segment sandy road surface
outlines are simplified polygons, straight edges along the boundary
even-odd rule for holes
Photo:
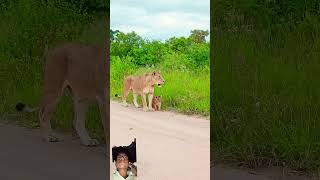
[[[106,157],[102,148],[103,147],[97,147],[91,148],[80,146],[78,139],[74,141],[71,136],[65,135],[61,135],[64,141],[55,143],[46,143],[41,140],[39,130],[32,130],[5,124],[1,120],[0,123],[0,180],[90,180],[107,180],[106,169]]]
[[[115,102],[111,102],[111,126],[110,139],[111,147],[115,145],[129,145],[135,137],[137,144],[137,164],[139,180],[193,180],[197,179],[206,180],[210,180],[210,131],[209,120],[197,117],[192,117],[170,112],[143,112],[141,108],[137,109],[132,107],[124,107],[119,103]],[[111,168],[114,168],[114,164],[111,164]]]
[[[137,143],[138,174],[140,180],[209,180],[211,172],[211,179],[218,180],[265,180],[282,179],[282,178],[272,178],[270,175],[262,175],[249,174],[247,170],[238,170],[222,167],[215,167],[210,169],[209,161],[210,157],[209,142],[209,121],[206,119],[187,116],[169,112],[144,112],[140,109],[136,109],[132,107],[124,107],[120,104],[116,102],[111,102],[111,146],[116,145],[129,145],[135,136]],[[18,180],[22,179],[43,180],[86,180],[90,179],[97,180],[103,180],[108,179],[106,175],[105,156],[103,147],[91,147],[91,148],[80,146],[78,139],[74,139],[68,134],[59,134],[65,141],[56,143],[45,143],[41,141],[39,130],[32,130],[7,124],[4,124],[0,119],[0,180]],[[309,178],[295,177],[283,178],[284,180],[305,180]],[[110,167],[115,168],[112,162]],[[272,176],[277,173],[271,173]]]
[[[241,180],[306,180],[310,178],[295,176],[283,176],[282,171],[277,169],[272,169],[257,171],[252,175],[253,171],[234,169],[222,166],[212,167],[210,170],[210,121],[204,118],[188,116],[170,112],[143,112],[142,109],[137,109],[133,107],[123,107],[119,102],[111,102],[111,140],[110,138],[111,147],[115,145],[129,145],[135,137],[137,140],[137,162],[139,180],[210,180]],[[114,171],[114,164],[111,162],[111,171]]]

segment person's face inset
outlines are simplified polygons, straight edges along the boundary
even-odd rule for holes
[[[128,157],[125,153],[119,153],[116,160],[116,168],[119,169],[128,169],[129,164]]]

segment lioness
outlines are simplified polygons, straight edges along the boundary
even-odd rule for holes
[[[159,96],[154,96],[152,102],[152,108],[157,111],[160,111],[161,109],[161,97]]]
[[[137,102],[137,98],[139,94],[142,98],[143,110],[146,111],[148,110],[153,111],[152,105],[152,101],[154,92],[154,86],[156,85],[159,87],[164,84],[164,80],[159,72],[153,71],[155,72],[149,73],[145,73],[144,75],[138,76],[134,76],[132,75],[125,78],[123,84],[123,103],[126,107],[127,105],[126,99],[130,91],[134,92],[133,93],[133,102],[136,108],[140,107],[139,106]],[[148,95],[149,103],[149,108],[147,105],[146,95]]]
[[[52,132],[50,120],[54,112],[56,104],[67,88],[73,97],[75,115],[73,121],[73,126],[80,138],[81,144],[88,146],[94,146],[98,144],[97,140],[93,139],[89,136],[85,126],[85,118],[88,105],[92,102],[97,102],[99,107],[101,119],[104,129],[107,144],[107,154],[109,151],[109,146],[108,142],[110,126],[109,119],[109,115],[110,111],[109,106],[109,57],[108,52],[109,42],[107,38],[103,44],[93,45],[84,45],[77,43],[70,43],[58,46],[47,53],[44,74],[43,94],[39,108],[29,108],[22,103],[18,103],[15,108],[19,111],[26,111],[39,110],[40,129],[41,129],[43,139],[49,142],[55,142],[60,140]]]

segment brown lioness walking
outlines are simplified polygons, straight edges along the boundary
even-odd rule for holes
[[[156,85],[160,88],[164,83],[165,82],[161,75],[161,73],[155,71],[151,73],[145,73],[144,75],[138,76],[132,76],[134,75],[129,76],[124,79],[123,88],[123,95],[122,100],[123,98],[123,104],[127,106],[126,98],[131,90],[133,93],[133,102],[136,108],[140,107],[139,106],[137,102],[137,97],[140,96],[142,97],[142,103],[144,112],[145,111],[150,110],[148,111],[153,111],[152,105],[152,101],[154,94],[154,86]],[[147,99],[146,95],[148,95],[148,105],[147,103]]]
[[[70,43],[58,46],[47,53],[44,74],[43,94],[39,108],[32,108],[39,111],[40,127],[43,139],[49,142],[55,142],[60,140],[53,134],[50,121],[58,101],[65,91],[65,90],[69,90],[73,98],[74,108],[74,113],[73,126],[80,138],[81,144],[88,146],[94,146],[98,144],[97,140],[93,139],[89,136],[85,126],[85,119],[87,110],[89,103],[96,102],[99,107],[101,120],[103,125],[107,144],[107,152],[109,152],[109,146],[108,142],[110,126],[109,120],[110,106],[108,102],[109,100],[109,57],[108,53],[109,43],[108,39],[105,39],[103,44],[93,45],[85,45],[78,43]],[[22,103],[18,103],[15,108],[19,111],[24,111],[32,109]]]

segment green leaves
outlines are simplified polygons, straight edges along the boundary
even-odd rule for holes
[[[198,43],[205,43],[206,41],[205,37],[206,38],[209,34],[209,31],[207,30],[200,30],[194,29],[196,30],[191,30],[191,34],[190,37],[193,42]]]
[[[320,5],[318,0],[292,0],[288,1],[266,0],[236,0],[238,1],[230,0],[217,0],[213,1],[211,10],[213,22],[212,25],[215,27],[224,27],[229,29],[232,27],[242,27],[250,25],[264,29],[274,25],[280,24],[284,25],[289,23],[294,24],[298,24],[304,20],[308,15],[316,16],[320,16]]]
[[[189,69],[202,68],[205,66],[209,66],[209,43],[205,39],[210,33],[206,30],[192,30],[189,37],[173,37],[169,39],[164,42],[152,40],[144,39],[140,36],[134,32],[127,33],[127,34],[117,30],[111,30],[110,33],[112,43],[111,44],[111,56],[117,56],[121,58],[127,57],[131,57],[129,61],[138,66],[152,66],[160,64],[167,68],[173,68],[179,70],[183,69],[184,70]]]

